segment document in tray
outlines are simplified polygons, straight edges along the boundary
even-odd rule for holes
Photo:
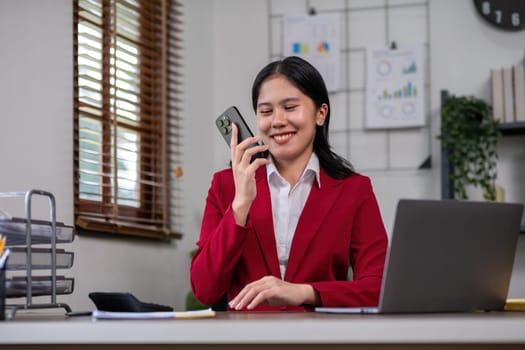
[[[25,245],[30,242],[26,242],[27,224],[26,219],[13,217],[9,217],[5,215],[0,217],[0,232],[6,236],[8,246],[19,245]],[[31,220],[31,244],[46,244],[51,243],[52,224],[50,221],[40,220]],[[74,228],[61,222],[56,222],[56,243],[68,243],[73,241],[74,235]]]
[[[52,269],[52,248],[38,248],[32,247],[31,252],[31,262],[33,270],[40,269]],[[27,247],[12,247],[10,257],[7,263],[8,270],[25,270],[27,263]],[[55,260],[57,270],[58,269],[68,269],[72,267],[73,263],[74,253],[65,251],[64,249],[56,249]]]
[[[6,280],[6,297],[22,297],[27,296],[27,281],[26,276],[14,276]],[[32,296],[52,295],[52,276],[32,276],[31,286]],[[72,294],[74,287],[74,278],[67,278],[63,276],[56,276],[56,293],[61,295],[66,294]]]
[[[164,312],[166,311],[156,312],[115,312],[96,310],[93,311],[92,316],[93,319],[118,319],[123,320],[127,319],[129,320],[152,319],[186,319],[207,318],[211,318],[215,317],[216,313],[210,308],[208,309],[193,311],[172,311]]]

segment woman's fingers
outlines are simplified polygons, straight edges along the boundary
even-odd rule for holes
[[[237,144],[239,130],[236,124],[233,124],[232,129],[232,135],[230,143],[230,149],[231,153],[232,165],[234,166],[242,162],[248,165],[255,154],[266,151],[268,150],[268,146],[258,144],[260,137],[256,136],[249,137],[241,142],[242,143]],[[255,167],[256,169],[260,166],[269,162],[258,162]]]
[[[245,286],[234,299],[231,300],[229,304],[231,308],[238,310],[245,308],[251,309],[261,304],[269,303],[274,298],[280,299],[281,295],[279,295],[285,291],[284,288],[289,284],[273,276],[266,276]]]
[[[305,304],[314,305],[320,305],[320,300],[318,295],[311,285],[307,284],[293,283],[284,281],[274,276],[266,276],[245,286],[237,296],[229,302],[229,306],[237,310],[245,308],[252,309],[261,304],[269,304],[274,306],[293,305],[301,305]]]
[[[230,141],[230,145],[231,159],[233,164],[237,163],[238,161],[237,157],[236,156],[236,149],[238,141],[238,130],[236,125],[234,123],[232,126],[232,132]]]
[[[242,309],[252,302],[252,301],[263,288],[264,284],[264,278],[253,282],[245,286],[234,299],[231,300],[229,304],[231,308],[238,310]]]
[[[246,149],[242,158],[244,162],[246,160],[249,164],[251,161],[253,156],[259,153],[266,152],[264,151],[268,150],[268,146],[264,145],[256,145],[258,146],[253,146]],[[263,162],[264,165],[268,162]],[[265,160],[267,159],[263,158],[261,158]],[[255,167],[258,168],[258,167],[259,166]]]

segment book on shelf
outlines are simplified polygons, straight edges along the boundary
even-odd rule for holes
[[[515,121],[514,100],[513,77],[512,71],[513,71],[512,67],[503,68],[503,93],[504,111],[504,115],[503,122],[508,123],[512,123]]]
[[[525,65],[517,65],[513,67],[514,98],[515,106],[515,122],[525,122]]]
[[[493,115],[494,119],[503,122],[504,120],[503,116],[504,116],[503,91],[503,73],[502,69],[491,69],[491,90],[493,111]]]

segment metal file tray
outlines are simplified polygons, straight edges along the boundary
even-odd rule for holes
[[[57,276],[57,269],[72,267],[73,255],[57,248],[57,244],[73,242],[74,236],[74,228],[56,221],[56,201],[53,194],[43,190],[34,189],[22,192],[0,192],[0,200],[5,201],[12,201],[19,202],[23,199],[25,210],[25,217],[14,217],[0,209],[0,232],[7,237],[7,246],[11,249],[18,250],[13,259],[9,259],[10,271],[6,271],[5,278],[5,298],[26,299],[23,303],[17,302],[5,304],[7,319],[13,319],[17,310],[41,309],[50,308],[63,308],[67,313],[72,311],[68,304],[57,302],[56,295],[61,294],[69,294],[73,292],[74,279]],[[33,199],[38,196],[47,199],[49,210],[49,217],[48,221],[34,219],[32,215]],[[43,298],[34,304],[33,300],[34,295]],[[41,272],[47,270],[34,277],[33,273],[37,268]],[[49,302],[45,302],[44,296],[49,296]]]
[[[23,218],[12,217],[14,218],[0,219],[0,232],[6,236],[8,246],[20,245],[24,245],[28,244],[27,239],[27,230],[26,226],[27,220]],[[52,222],[43,220],[31,220],[31,244],[51,244],[52,228]],[[74,227],[58,222],[56,224],[56,243],[69,243],[73,241],[74,237]]]
[[[52,268],[52,248],[31,248],[31,269],[35,270],[48,269]],[[27,249],[24,247],[12,247],[10,255],[7,264],[7,270],[26,270],[27,264]],[[56,269],[67,269],[71,268],[73,264],[74,254],[73,252],[68,252],[63,249],[56,249]]]
[[[25,297],[27,292],[27,282],[25,276],[16,276],[6,280],[6,297],[10,298],[19,297]],[[32,276],[32,296],[43,296],[52,294],[52,281],[51,276]],[[73,292],[74,284],[74,278],[66,278],[63,276],[56,276],[56,294],[70,294]]]

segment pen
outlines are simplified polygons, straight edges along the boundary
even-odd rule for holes
[[[6,243],[6,237],[2,235],[0,235],[0,253],[1,255],[3,251]]]

